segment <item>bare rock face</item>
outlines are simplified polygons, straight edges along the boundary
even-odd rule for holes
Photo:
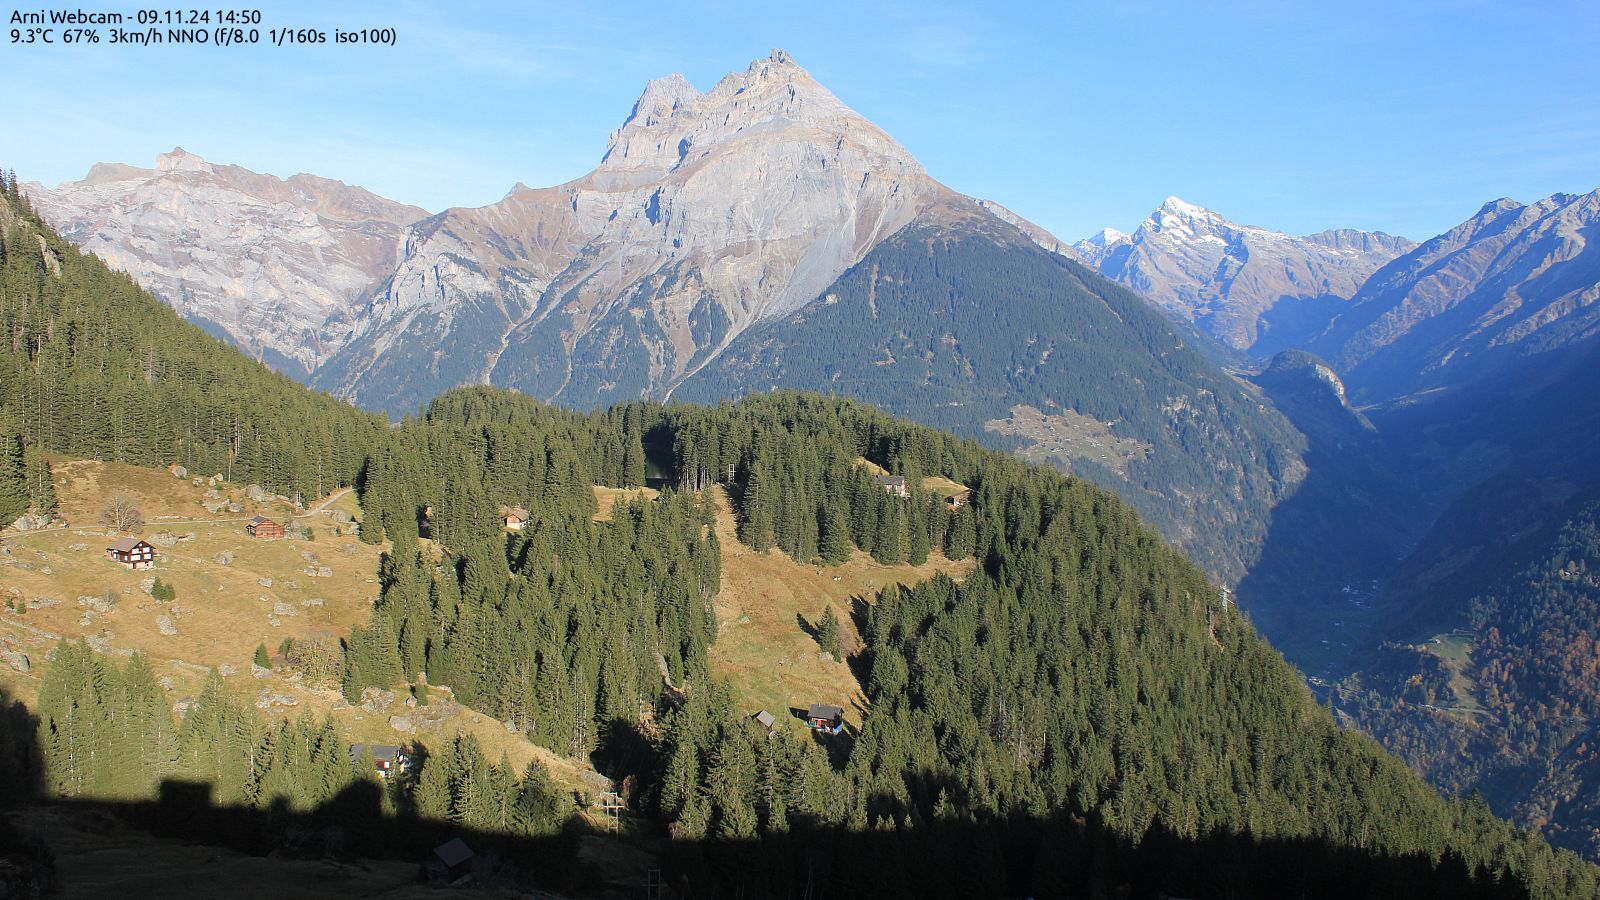
[[[1171,316],[1189,322],[1236,349],[1269,354],[1316,334],[1373,272],[1417,245],[1405,238],[1352,230],[1332,230],[1300,237],[1234,223],[1211,211],[1171,196],[1130,235],[1109,228],[1073,245],[1079,256],[1109,278],[1142,293]]]
[[[339,182],[303,174],[284,180],[232,166],[214,164],[177,148],[157,158],[154,169],[115,164],[96,165],[84,179],[48,189],[34,183],[24,189],[35,206],[63,236],[94,253],[176,307],[187,318],[202,323],[274,367],[303,378],[349,339],[351,306],[365,299],[371,286],[390,274],[399,256],[405,226],[427,216],[426,211],[388,200]]]
[[[1600,224],[1600,190],[1584,195],[1558,194],[1528,205],[1504,198],[1485,205],[1474,217],[1419,246],[1372,275],[1341,315],[1310,347],[1336,366],[1359,398],[1372,399],[1458,383],[1518,359],[1554,350],[1591,337],[1600,326],[1600,242],[1594,239]]]
[[[579,406],[644,396],[662,396],[713,359],[742,331],[807,304],[876,245],[929,210],[947,204],[985,215],[976,203],[934,182],[904,147],[832,95],[781,50],[701,92],[677,75],[652,81],[613,135],[600,166],[581,179],[548,189],[514,188],[502,201],[484,208],[448,210],[410,228],[404,260],[358,320],[356,339],[319,373],[315,383],[371,407],[403,410],[457,383],[491,383]]]

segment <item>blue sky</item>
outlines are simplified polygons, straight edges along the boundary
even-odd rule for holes
[[[0,136],[0,163],[47,184],[80,177],[97,160],[144,164],[177,144],[211,159],[284,176],[307,170],[434,210],[494,202],[514,183],[555,184],[587,172],[649,78],[680,71],[702,90],[775,47],[787,48],[823,84],[909,147],[935,177],[963,192],[993,199],[1071,240],[1107,225],[1129,230],[1169,193],[1242,221],[1296,233],[1353,226],[1426,239],[1502,195],[1521,200],[1600,188],[1600,4],[1589,2],[1305,2],[1254,0],[1069,4],[788,3],[777,9],[742,3],[308,3],[263,1],[263,28],[391,26],[399,30],[399,47],[211,48],[3,45],[7,129]]]

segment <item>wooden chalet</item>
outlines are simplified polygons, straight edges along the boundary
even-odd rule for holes
[[[265,517],[257,515],[247,523],[246,530],[253,538],[264,540],[273,540],[285,538],[287,533],[283,525]]]
[[[377,773],[387,780],[408,769],[410,765],[410,757],[403,747],[395,745],[365,744],[355,744],[350,747],[349,756],[353,765],[358,765],[364,752],[370,752],[374,763],[374,768]]]
[[[809,708],[805,717],[813,730],[833,734],[839,734],[843,728],[842,708],[836,706],[821,704],[813,704]]]
[[[773,733],[776,723],[776,718],[773,714],[763,708],[751,717],[769,733]]]
[[[511,531],[520,531],[525,528],[528,517],[528,512],[520,508],[511,508],[504,511],[504,528]]]
[[[884,475],[877,477],[878,482],[883,486],[887,493],[902,498],[910,497],[905,477],[901,476]]]
[[[155,555],[154,547],[144,540],[133,537],[124,537],[113,542],[106,547],[107,558],[131,569],[140,570],[153,568]]]
[[[946,502],[951,509],[959,508],[970,503],[972,493],[970,489],[966,489],[950,495],[946,498]]]

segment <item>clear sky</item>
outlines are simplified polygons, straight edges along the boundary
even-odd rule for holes
[[[517,180],[536,186],[569,181],[590,169],[649,78],[680,71],[701,89],[781,46],[820,81],[911,149],[934,176],[960,191],[996,200],[1070,240],[1108,225],[1129,230],[1171,193],[1240,221],[1301,234],[1335,226],[1376,229],[1424,240],[1501,196],[1523,200],[1600,188],[1600,3],[1419,0],[1219,0],[1053,3],[793,2],[382,3],[264,1],[262,27],[395,27],[398,47],[321,46],[237,48],[62,45],[23,47],[9,43],[12,6],[0,6],[4,82],[0,164],[47,185],[80,177],[97,160],[142,164],[177,145],[211,159],[284,176],[303,171],[340,179],[431,210],[493,203]],[[34,6],[136,12],[137,4],[25,0]]]

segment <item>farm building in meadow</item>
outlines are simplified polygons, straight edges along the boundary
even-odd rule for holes
[[[155,554],[153,546],[144,540],[133,537],[124,537],[113,542],[106,547],[107,558],[129,568],[139,570],[153,568]]]
[[[805,717],[813,730],[820,731],[831,734],[841,733],[843,726],[842,711],[840,707],[823,704],[814,704],[809,707]]]
[[[256,539],[271,540],[284,538],[287,533],[283,525],[265,517],[259,515],[250,520],[246,527],[247,532]]]
[[[756,713],[752,718],[770,734],[774,729],[777,721],[775,715],[764,709]]]
[[[905,476],[896,476],[884,475],[877,478],[888,494],[903,498],[910,497]]]

